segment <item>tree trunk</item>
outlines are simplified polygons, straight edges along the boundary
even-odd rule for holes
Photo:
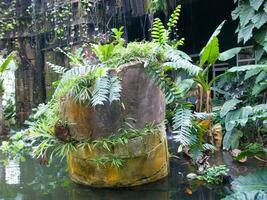
[[[209,113],[212,111],[211,106],[211,91],[209,90],[207,91],[206,92],[206,112]]]

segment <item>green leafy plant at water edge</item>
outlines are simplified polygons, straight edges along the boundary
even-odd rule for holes
[[[263,144],[255,143],[251,143],[253,144],[248,144],[245,148],[238,156],[234,157],[234,159],[239,160],[243,159],[245,157],[262,156],[266,156],[267,154],[267,148],[264,148]]]
[[[267,178],[267,169],[265,168],[256,171],[244,176],[240,176],[234,180],[231,184],[232,185],[232,189],[234,193],[224,198],[224,200],[251,199],[259,200],[266,199],[267,197],[267,184],[266,186]]]
[[[229,69],[218,83],[217,91],[222,94],[227,101],[224,104],[220,112],[221,122],[224,124],[226,131],[223,144],[225,149],[233,149],[238,148],[239,144],[240,138],[247,138],[251,142],[258,142],[262,143],[262,139],[267,130],[264,127],[266,123],[267,116],[267,112],[266,98],[264,98],[265,92],[267,88],[264,82],[267,77],[266,68],[267,70],[267,65],[250,65],[246,66],[233,67]]]
[[[205,171],[203,176],[198,176],[197,178],[200,180],[202,180],[210,184],[221,184],[223,181],[223,177],[227,175],[227,172],[230,170],[224,165],[220,165],[218,166],[214,166],[207,169]]]

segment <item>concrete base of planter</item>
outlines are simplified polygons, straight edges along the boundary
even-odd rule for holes
[[[69,155],[68,160],[69,173],[72,180],[77,183],[94,187],[128,187],[140,185],[156,181],[165,177],[168,175],[169,167],[168,149],[166,135],[164,129],[159,129],[153,134],[135,137],[136,138],[129,139],[128,143],[123,145],[119,144],[112,146],[109,151],[101,147],[90,148],[86,147],[81,148]],[[104,156],[106,157],[111,156],[117,156],[124,159],[123,166],[118,168],[109,163],[97,165],[97,164],[93,159]]]

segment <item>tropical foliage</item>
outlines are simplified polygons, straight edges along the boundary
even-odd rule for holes
[[[266,199],[267,197],[267,189],[266,185],[267,177],[267,171],[266,169],[262,169],[255,172],[249,174],[245,176],[241,176],[234,180],[231,184],[234,192],[233,194],[226,197],[225,200],[249,199],[253,199],[257,200]]]
[[[262,58],[266,60],[267,46],[267,34],[266,36],[267,28],[266,24],[267,22],[267,2],[263,0],[234,0],[237,5],[234,11],[232,11],[232,16],[233,20],[235,20],[239,19],[239,23],[236,31],[238,34],[238,42],[243,42],[244,44],[250,40],[252,38],[254,39],[253,40],[256,44],[257,50],[256,55],[256,59],[259,60]]]

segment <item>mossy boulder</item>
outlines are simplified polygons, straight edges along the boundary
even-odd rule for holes
[[[91,148],[81,148],[69,155],[68,159],[69,173],[72,180],[77,183],[95,187],[127,187],[150,183],[168,176],[169,166],[169,159],[166,135],[164,129],[158,129],[152,134],[140,136],[130,139],[126,145],[117,144],[112,146],[109,151],[103,147]],[[120,166],[115,166],[112,159],[121,159],[122,165]],[[110,160],[104,163],[99,163],[95,160],[101,160],[101,158],[110,158]]]
[[[89,103],[83,105],[75,102],[71,99],[62,97],[60,107],[61,118],[65,119],[69,122],[70,134],[77,139],[88,139],[86,138],[96,139],[103,138],[117,133],[120,128],[124,125],[125,120],[130,119],[134,119],[129,121],[134,128],[141,129],[147,124],[158,124],[164,121],[165,115],[165,99],[162,92],[148,76],[145,72],[145,69],[143,64],[139,62],[135,62],[123,65],[116,69],[110,71],[118,76],[121,81],[122,90],[121,95],[121,101],[110,104],[108,102],[103,106],[97,106],[94,108],[89,105]]]

